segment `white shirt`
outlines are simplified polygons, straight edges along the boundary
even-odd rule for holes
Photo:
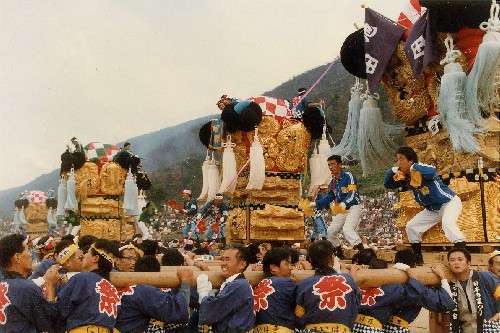
[[[219,290],[219,292],[222,291],[225,286],[229,283],[235,280],[241,273],[236,273],[238,274],[235,274],[227,278],[222,284]]]

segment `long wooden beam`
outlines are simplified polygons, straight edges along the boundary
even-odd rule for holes
[[[438,276],[432,272],[430,268],[423,267],[411,269],[407,273],[393,268],[383,269],[360,269],[351,273],[358,286],[363,288],[376,287],[386,284],[399,283],[403,283],[407,282],[409,276],[414,278],[426,285],[436,285],[440,283]],[[164,271],[160,272],[149,273],[137,272],[111,272],[110,277],[111,282],[117,287],[125,287],[134,284],[146,284],[158,287],[167,288],[174,288],[179,287],[180,282],[175,271]],[[225,280],[221,272],[215,271],[202,272],[198,271],[193,271],[195,277],[201,274],[207,274],[214,288],[220,287],[221,283]],[[307,278],[313,275],[315,271],[309,270],[292,271],[292,279],[297,282]],[[255,285],[263,279],[264,277],[262,272],[252,272],[243,273],[251,285]],[[453,279],[449,269],[446,273],[448,279]],[[195,281],[192,282],[194,287]]]

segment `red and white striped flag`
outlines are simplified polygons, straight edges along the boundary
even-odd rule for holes
[[[411,28],[416,21],[425,13],[426,9],[425,7],[421,7],[419,0],[410,0],[407,5],[399,15],[398,20],[398,24],[402,26],[407,29],[408,32]]]

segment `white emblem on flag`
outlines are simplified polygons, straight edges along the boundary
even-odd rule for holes
[[[413,53],[414,60],[418,59],[419,58],[424,55],[425,41],[424,37],[422,36],[421,36],[415,40],[411,45],[411,49]]]
[[[367,23],[365,23],[364,26],[364,34],[365,42],[369,42],[370,40],[370,38],[374,37],[377,33],[378,29],[377,27],[371,26]]]
[[[428,128],[431,132],[432,135],[434,135],[438,133],[439,131],[439,127],[440,117],[439,115],[435,115],[428,123]]]
[[[365,53],[365,57],[366,71],[367,74],[374,74],[375,71],[378,65],[378,60],[367,53]]]

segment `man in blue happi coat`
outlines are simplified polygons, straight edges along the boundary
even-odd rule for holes
[[[31,271],[32,260],[28,245],[28,238],[18,234],[13,234],[0,239],[0,269],[4,272],[4,277],[0,282],[0,333],[24,333],[53,332],[57,327],[58,314],[55,302],[57,284],[60,277],[58,273],[60,266],[54,265],[47,270],[43,276],[45,283],[45,297],[40,288],[27,278]]]
[[[274,332],[290,333],[294,331],[296,319],[294,313],[295,307],[296,285],[291,278],[291,261],[290,250],[283,248],[274,248],[266,252],[262,261],[263,270],[265,278],[254,287],[254,310],[256,314],[256,325],[253,333]]]
[[[211,325],[214,332],[219,333],[228,333],[247,332],[253,328],[255,321],[255,316],[253,310],[253,296],[252,289],[249,283],[245,278],[243,274],[249,264],[250,254],[247,248],[239,246],[233,246],[223,252],[222,259],[221,270],[225,280],[217,293],[213,293],[211,284],[208,280],[208,276],[204,274],[200,274],[197,279],[197,289],[199,296],[200,307],[199,310],[199,325]]]

